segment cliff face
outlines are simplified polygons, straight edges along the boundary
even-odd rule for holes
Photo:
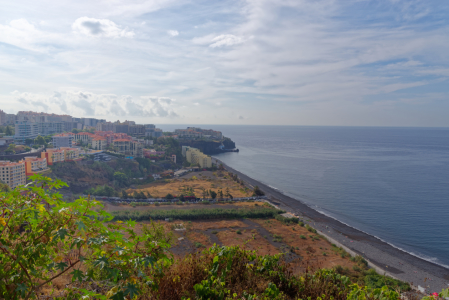
[[[205,154],[209,154],[207,155],[222,153],[222,150],[218,148],[221,144],[220,142],[212,141],[200,141],[188,140],[190,141],[186,141],[180,142],[181,147],[182,146],[188,146],[196,148],[200,150]]]
[[[235,142],[234,142],[229,138],[225,137],[223,141],[223,146],[224,144],[225,149],[234,149],[235,147]]]

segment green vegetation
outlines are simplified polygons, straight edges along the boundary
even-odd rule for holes
[[[112,197],[117,195],[116,191],[112,188],[106,185],[102,186],[97,186],[96,188],[92,188],[88,189],[85,193],[89,195],[98,196],[103,196]]]
[[[291,266],[284,262],[283,254],[259,256],[255,251],[244,250],[239,247],[220,247],[215,245],[200,252],[174,260],[169,250],[173,236],[160,225],[153,222],[142,226],[139,235],[135,230],[137,224],[132,220],[137,214],[124,212],[128,221],[122,222],[102,210],[101,203],[87,198],[81,198],[69,203],[64,202],[55,190],[67,185],[63,182],[35,175],[31,177],[33,184],[7,192],[0,192],[0,269],[2,273],[0,280],[0,298],[8,300],[37,299],[52,295],[56,299],[99,299],[103,300],[186,299],[196,300],[217,299],[223,300],[240,299],[280,300],[315,299],[354,300],[364,299],[389,300],[399,300],[398,292],[410,289],[408,284],[380,275],[366,268],[366,261],[360,257],[352,258],[358,265],[352,270],[338,266],[331,270],[326,269],[295,275],[291,272]],[[184,219],[209,219],[213,217],[273,217],[279,212],[271,208],[259,208],[255,210],[195,210],[176,213],[172,211],[158,212],[160,217],[172,220],[183,215]],[[441,292],[438,297],[449,297],[449,289]],[[205,248],[203,244],[196,242],[194,247]],[[173,224],[172,228],[180,228],[185,226]],[[425,300],[435,299],[426,296]],[[187,228],[192,225],[187,222]]]
[[[163,220],[166,218],[172,218],[176,220],[186,220],[225,219],[248,218],[273,218],[274,216],[282,211],[267,208],[249,209],[226,209],[217,208],[213,209],[194,209],[172,210],[136,211],[131,212],[127,211],[117,211],[112,213],[114,216],[114,220],[134,220],[138,221],[155,220]]]
[[[257,186],[255,186],[253,190],[253,196],[263,196],[266,194]]]
[[[293,224],[297,224],[299,223],[299,219],[294,217],[295,218],[288,218],[281,215],[277,215],[276,214],[275,219],[283,223],[284,224],[288,225]]]

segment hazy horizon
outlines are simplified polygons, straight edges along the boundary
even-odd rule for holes
[[[449,127],[449,56],[449,2],[416,0],[353,0],[347,1],[325,0],[287,0],[273,1],[257,0],[212,2],[208,1],[163,0],[69,1],[39,1],[19,0],[2,5],[0,16],[0,108],[9,113],[27,110],[106,119],[112,121],[129,119],[139,123],[217,125],[375,126],[386,127]]]

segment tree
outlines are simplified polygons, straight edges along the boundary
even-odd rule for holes
[[[210,190],[209,193],[212,199],[215,199],[217,197],[217,193],[214,191]]]
[[[14,154],[16,153],[15,149],[16,145],[12,143],[12,144],[9,145],[5,151],[7,153]]]
[[[139,196],[141,195],[136,191],[134,191],[133,196],[134,199],[140,199]]]
[[[9,186],[4,183],[1,181],[0,182],[0,192],[9,192],[10,190]]]
[[[147,199],[150,198],[152,198],[152,196],[148,191],[147,193]]]
[[[143,228],[143,234],[135,234],[135,221],[119,222],[109,222],[114,218],[102,209],[102,205],[97,201],[87,198],[81,198],[69,203],[63,201],[60,193],[55,193],[54,189],[68,185],[58,180],[53,180],[35,174],[31,179],[33,183],[31,187],[16,189],[0,197],[0,211],[8,211],[6,219],[4,214],[0,215],[1,242],[0,247],[0,269],[2,273],[0,284],[0,298],[9,300],[30,299],[37,299],[43,288],[52,288],[52,284],[64,275],[70,275],[72,281],[86,282],[93,281],[107,281],[111,292],[107,297],[87,286],[82,289],[62,288],[65,295],[71,295],[70,299],[124,299],[124,295],[133,300],[144,289],[148,289],[147,283],[154,278],[150,274],[159,274],[153,265],[160,266],[166,264],[171,264],[172,260],[165,254],[170,245],[170,238],[165,235],[164,230],[160,225],[153,223],[148,227]],[[116,233],[127,231],[128,236]]]
[[[28,152],[32,149],[30,147],[26,146],[25,145],[24,149],[27,153]]]
[[[7,126],[5,131],[5,135],[8,136],[12,136],[13,134],[13,132],[11,128],[9,127],[11,126]]]
[[[218,170],[223,171],[224,169],[224,167],[222,163],[220,163],[218,169]]]
[[[113,175],[114,180],[120,185],[122,186],[126,186],[127,182],[128,182],[128,178],[126,174],[116,171]]]
[[[223,193],[221,189],[218,191],[218,195],[219,199],[223,199]]]
[[[258,196],[262,196],[266,194],[261,190],[260,189],[258,186],[255,186],[253,191],[253,195]]]
[[[80,132],[81,131],[75,128],[73,130],[72,128],[72,133],[75,133],[76,134]]]
[[[185,201],[184,195],[182,193],[179,197],[180,202],[181,201]]]
[[[165,199],[170,200],[174,199],[174,196],[172,194],[168,193],[165,197]]]
[[[125,190],[122,190],[122,199],[128,199],[128,195]]]
[[[43,138],[45,137],[43,137],[39,135],[39,136],[35,138],[34,143],[38,145],[45,145],[46,143],[45,139]]]
[[[26,138],[28,139],[25,139],[25,144],[29,145],[33,143],[34,140],[30,138]]]

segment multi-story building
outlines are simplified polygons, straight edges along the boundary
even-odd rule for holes
[[[136,135],[140,136],[144,136],[146,131],[145,130],[145,126],[143,125],[129,125],[128,132],[128,134]]]
[[[114,124],[114,130],[112,130],[116,133],[126,133],[126,135],[129,131],[129,125],[127,124]]]
[[[199,149],[187,146],[183,146],[182,148],[182,152],[183,156],[185,156],[187,161],[192,164],[197,165],[198,165],[202,168],[211,168],[212,166],[212,162],[211,157],[202,153]]]
[[[143,157],[143,148],[141,144],[139,142],[125,139],[117,139],[113,141],[113,145],[117,152],[118,152],[127,156],[139,157]]]
[[[7,125],[11,125],[15,124],[15,123],[17,120],[17,118],[15,114],[6,114],[6,123]]]
[[[6,184],[12,189],[18,186],[26,184],[25,162],[16,162],[4,161],[0,161],[0,180]]]
[[[38,124],[38,128],[39,134],[44,136],[52,134],[56,134],[61,133],[65,131],[65,123],[63,122],[39,122]]]
[[[114,124],[110,122],[105,122],[103,123],[98,123],[96,126],[96,130],[99,131],[109,131],[114,132]]]
[[[93,137],[94,135],[94,134],[87,132],[81,132],[74,134],[74,141],[78,142],[79,141],[85,144],[91,144],[92,135]]]
[[[52,143],[55,148],[66,147],[72,147],[74,138],[74,134],[72,133],[60,133],[62,134],[54,135],[52,138]]]
[[[39,128],[38,123],[25,121],[16,121],[15,126],[15,135],[14,137],[15,141],[24,143],[25,139],[34,139],[38,136],[39,132]]]
[[[95,136],[92,138],[91,145],[92,149],[97,150],[105,150],[108,144],[106,138],[101,136]]]
[[[48,165],[52,165],[55,163],[59,162],[63,162],[65,159],[65,150],[61,149],[48,149],[44,152],[41,152],[41,158],[45,158],[47,159],[47,163]]]
[[[0,125],[6,124],[6,113],[2,110],[0,108]]]
[[[63,147],[62,147],[58,150],[63,150],[64,152],[64,161],[70,161],[79,160],[80,150],[79,148]]]
[[[48,170],[47,160],[46,158],[30,157],[25,157],[21,162],[25,162],[25,170],[26,176],[30,176],[34,174],[44,172]]]

